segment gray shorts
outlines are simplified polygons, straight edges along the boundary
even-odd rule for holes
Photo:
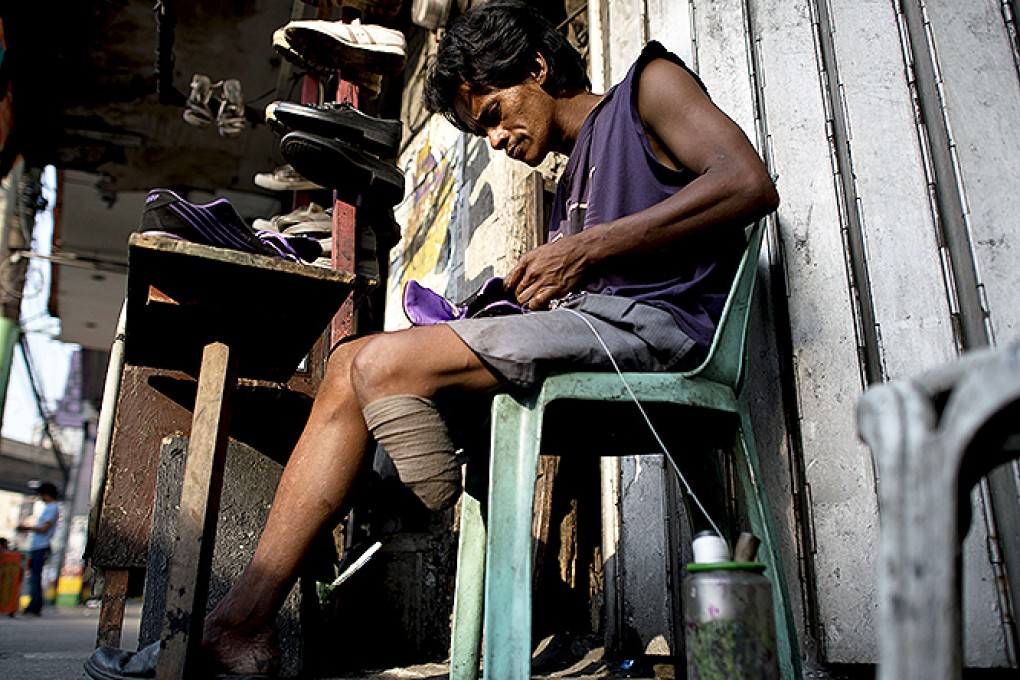
[[[613,370],[605,349],[611,352],[622,371],[666,371],[691,369],[694,341],[683,332],[669,313],[656,307],[620,297],[586,293],[571,299],[555,309],[518,315],[467,319],[449,322],[449,326],[477,355],[494,374],[512,384],[524,387],[532,386],[552,371],[585,370]],[[605,344],[604,348],[585,320],[590,323]]]

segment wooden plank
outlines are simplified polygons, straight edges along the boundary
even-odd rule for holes
[[[101,595],[101,605],[97,630],[96,647],[109,646],[120,647],[124,615],[124,611],[127,594],[130,571],[126,569],[106,569],[102,571],[103,581],[103,587]]]
[[[222,343],[211,343],[204,351],[181,497],[177,541],[171,562],[166,601],[166,610],[157,675],[158,680],[182,680],[197,669],[187,667],[195,661],[201,643],[208,589],[208,580],[214,543],[226,454],[230,396],[236,381],[236,361],[229,347]]]
[[[161,439],[172,431],[187,431],[192,419],[186,408],[151,386],[150,380],[169,374],[151,368],[125,365],[119,392],[101,512],[98,520],[92,565],[106,569],[145,568]]]
[[[126,361],[131,364],[197,372],[204,344],[215,341],[231,344],[238,353],[239,373],[245,377],[281,381],[288,380],[354,286],[354,274],[257,255],[136,233],[130,238],[126,341]],[[148,295],[154,285],[173,304],[157,303]]]
[[[337,200],[334,203],[332,233],[333,247],[331,256],[333,269],[344,272],[355,272],[356,209],[353,205]],[[354,303],[353,297],[347,297],[334,317],[331,326],[331,348],[355,332]],[[358,102],[358,90],[351,82],[341,81],[337,89],[336,102],[348,102],[357,108]]]
[[[560,460],[558,456],[541,456],[538,461],[536,480],[532,530],[533,541],[532,546],[532,587],[534,591],[542,572],[545,558],[550,539],[554,489]]]

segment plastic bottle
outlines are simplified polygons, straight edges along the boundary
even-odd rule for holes
[[[721,537],[703,532],[695,538],[695,562],[687,566],[688,573],[683,583],[684,623],[689,680],[778,680],[779,676],[772,602],[771,585],[764,575],[764,565],[757,562],[730,562],[725,542]]]

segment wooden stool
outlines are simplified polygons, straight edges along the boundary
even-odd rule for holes
[[[131,364],[181,370],[197,376],[197,391],[180,503],[179,532],[171,560],[157,678],[165,680],[193,677],[198,669],[188,669],[201,642],[231,412],[230,401],[238,377],[281,382],[287,380],[354,287],[354,275],[323,268],[143,234],[133,234],[129,242],[129,263],[125,360]]]

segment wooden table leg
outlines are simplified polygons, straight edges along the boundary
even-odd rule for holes
[[[101,604],[96,641],[96,647],[108,646],[115,647],[120,647],[123,623],[130,571],[126,569],[104,569],[102,591],[100,598]]]
[[[196,659],[202,636],[217,518],[220,500],[229,429],[229,400],[236,383],[236,358],[225,343],[209,343],[204,349],[193,416],[191,435],[186,458],[179,514],[178,537],[171,559],[160,653],[156,676],[157,680],[182,680],[186,677],[195,677],[197,669],[189,670],[186,665]]]

